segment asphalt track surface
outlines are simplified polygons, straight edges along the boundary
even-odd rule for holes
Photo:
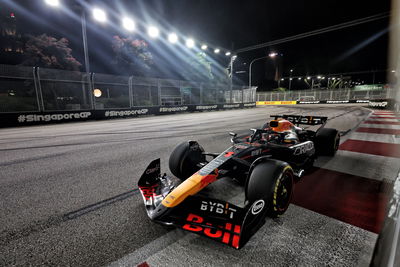
[[[251,109],[145,117],[138,118],[4,129],[0,129],[0,266],[52,265],[63,266],[135,266],[139,264],[154,266],[228,266],[253,265],[276,266],[367,266],[381,225],[387,198],[387,188],[398,172],[398,136],[400,129],[395,114],[375,113],[359,105],[297,105],[260,107]],[[154,224],[147,217],[136,185],[140,176],[151,160],[161,158],[162,171],[169,173],[167,165],[169,155],[176,144],[190,139],[197,140],[208,152],[220,152],[230,145],[228,132],[246,133],[247,129],[259,127],[269,120],[269,114],[284,114],[322,115],[330,117],[327,127],[335,127],[343,133],[341,149],[335,158],[319,158],[316,168],[296,185],[293,203],[285,214],[276,220],[268,219],[263,227],[240,251],[203,237]],[[242,191],[231,181],[221,180],[215,187],[216,192],[233,201],[239,201]],[[365,144],[356,142],[372,142],[374,147],[380,144],[383,148],[368,150]],[[393,124],[375,123],[385,116]],[[385,155],[386,144],[392,144],[395,148]]]

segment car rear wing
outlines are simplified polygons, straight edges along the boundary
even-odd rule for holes
[[[312,116],[294,115],[271,115],[270,117],[274,118],[276,121],[276,119],[281,118],[285,119],[293,123],[294,124],[301,125],[299,124],[308,125],[322,125],[321,127],[327,123],[328,117],[318,116]]]

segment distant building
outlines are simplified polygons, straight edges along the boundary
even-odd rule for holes
[[[7,13],[1,12],[0,17],[0,62],[3,64],[18,64],[22,62],[24,51],[24,40],[22,36],[18,31],[17,26],[17,18],[15,13],[11,12]]]

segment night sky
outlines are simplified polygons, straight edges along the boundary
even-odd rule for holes
[[[95,72],[112,73],[113,69],[108,64],[112,58],[110,47],[112,36],[116,35],[127,36],[126,32],[120,31],[118,19],[123,14],[129,14],[140,24],[134,37],[146,39],[144,26],[153,24],[162,28],[161,32],[165,34],[174,29],[183,36],[190,36],[196,40],[225,49],[233,50],[302,33],[313,30],[385,12],[390,11],[390,1],[327,0],[323,1],[305,0],[290,1],[252,0],[247,1],[235,0],[122,0],[116,1],[85,1],[91,6],[95,5],[107,8],[111,23],[103,26],[93,22],[88,13],[88,30],[91,70]],[[381,70],[387,68],[388,23],[390,18],[380,20],[341,30],[254,51],[238,54],[235,69],[247,71],[237,76],[247,83],[248,64],[253,58],[265,56],[271,51],[276,51],[284,55],[280,59],[283,76],[289,76],[289,69],[294,69],[293,75],[308,75],[370,70]],[[78,17],[59,10],[52,9],[44,5],[43,1],[5,0],[1,5],[2,14],[12,11],[17,15],[19,32],[34,34],[46,33],[59,37],[65,37],[70,40],[74,56],[83,63],[80,22]],[[161,66],[158,70],[168,70],[154,75],[161,77],[178,77],[181,53],[178,48],[171,48],[159,41],[148,40],[156,62]],[[272,64],[262,61],[254,65],[254,82],[260,84],[264,80],[273,78]],[[222,54],[215,59],[225,68],[228,63],[228,58]],[[73,8],[73,0],[63,1],[73,13],[77,14],[77,10]],[[350,55],[344,56],[347,52],[359,46],[361,47]]]

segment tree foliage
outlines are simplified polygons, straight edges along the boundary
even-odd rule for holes
[[[190,71],[193,77],[198,80],[211,80],[214,78],[212,73],[211,70],[211,62],[207,60],[207,55],[203,52],[198,52],[197,54],[188,61],[191,67]]]
[[[148,44],[144,40],[132,39],[131,37],[125,38],[118,36],[113,36],[112,47],[115,57],[113,62],[122,72],[131,74],[142,75],[150,71],[153,64],[153,59],[152,55],[148,50]]]
[[[44,34],[36,36],[30,36],[25,46],[25,55],[27,59],[21,65],[35,66],[68,70],[77,71],[79,70],[82,64],[72,56],[72,50],[69,46],[69,42],[66,38],[62,38],[58,39],[54,37]]]

